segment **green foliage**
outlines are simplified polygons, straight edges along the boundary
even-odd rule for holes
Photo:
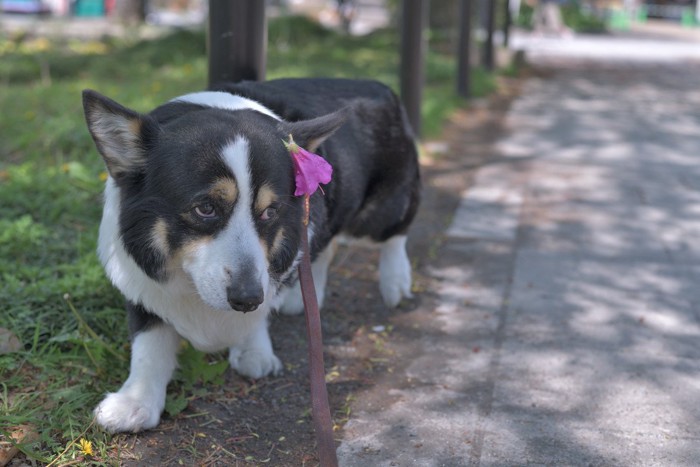
[[[108,39],[82,41],[0,36],[0,213],[0,327],[10,330],[23,345],[20,351],[0,356],[0,432],[25,423],[38,430],[38,439],[21,447],[26,455],[41,462],[73,462],[79,454],[72,443],[82,436],[92,441],[101,463],[108,463],[110,452],[118,452],[115,439],[91,425],[92,410],[105,392],[115,390],[128,374],[128,341],[121,296],[106,279],[95,253],[105,169],[84,125],[80,92],[91,87],[136,110],[145,111],[170,98],[205,87],[207,69],[204,32],[182,30],[154,40]],[[349,37],[331,32],[304,18],[272,19],[269,26],[268,76],[328,76],[374,78],[398,88],[398,34],[390,29],[362,37]],[[437,134],[446,115],[462,102],[454,94],[455,59],[433,52],[428,55],[424,112],[425,134]],[[173,416],[181,412],[202,384],[220,381],[229,362],[211,363],[210,358],[188,347],[184,349],[165,409]],[[493,87],[493,77],[480,70],[474,70],[475,95],[489,93]]]
[[[339,36],[331,30],[328,29],[304,16],[287,16],[289,17],[274,18],[269,22],[268,31],[268,41],[276,47],[284,47],[284,44],[297,47],[304,43],[327,40],[332,41],[336,40]]]
[[[44,38],[30,39],[24,36],[1,39],[0,46],[4,65],[0,72],[2,82],[12,84],[38,80],[64,80],[88,77],[99,80],[119,81],[131,79],[135,73],[147,75],[151,70],[163,67],[176,67],[186,64],[195,56],[206,57],[204,33],[185,30],[180,30],[157,40],[141,40],[133,43],[126,39],[117,39],[86,41],[50,41]]]
[[[513,21],[514,26],[529,30],[533,29],[534,25],[534,8],[531,6],[523,2],[520,7],[517,17]]]
[[[581,3],[577,1],[565,3],[561,8],[562,19],[565,25],[576,32],[583,33],[604,33],[607,29],[605,20],[595,15],[589,10],[582,7]],[[527,29],[532,29],[534,24],[534,8],[524,3],[522,3],[518,17],[514,21],[514,25]]]
[[[165,410],[171,417],[180,413],[185,410],[188,404],[188,399],[194,392],[196,395],[195,385],[221,385],[223,382],[223,376],[229,365],[228,360],[224,359],[219,361],[211,361],[205,353],[195,350],[191,345],[187,344],[178,356],[179,367],[175,374],[173,379],[178,389],[167,394]]]
[[[576,2],[563,5],[562,8],[562,19],[566,25],[576,32],[587,33],[604,33],[607,29],[605,21],[588,10],[583,9],[579,3]]]

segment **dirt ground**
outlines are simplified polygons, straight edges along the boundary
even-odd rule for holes
[[[397,310],[389,310],[383,305],[376,282],[378,251],[359,246],[341,246],[333,263],[322,316],[329,397],[338,441],[342,438],[344,424],[351,415],[353,408],[369,403],[367,398],[390,397],[381,387],[403,384],[392,380],[392,371],[407,363],[412,339],[435,306],[435,296],[431,292],[431,282],[426,269],[439,252],[444,232],[459,201],[459,193],[469,186],[474,172],[492,157],[491,145],[503,131],[503,117],[518,88],[517,80],[502,80],[499,93],[486,100],[472,103],[470,107],[455,114],[447,125],[440,139],[426,145],[432,152],[423,157],[422,174],[424,187],[421,208],[409,236],[409,253],[414,265],[414,299],[403,303]],[[175,417],[164,416],[157,429],[135,435],[119,435],[120,457],[124,466],[169,465],[231,466],[241,465],[318,466],[310,409],[306,335],[303,316],[275,315],[272,320],[271,331],[274,348],[286,367],[283,375],[253,381],[240,376],[228,369],[224,385],[203,388],[191,399],[187,408]]]

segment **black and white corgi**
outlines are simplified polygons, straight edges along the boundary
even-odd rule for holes
[[[267,328],[268,315],[273,310],[296,314],[304,309],[295,270],[300,258],[303,200],[295,195],[294,164],[284,144],[290,134],[299,145],[324,156],[334,169],[332,181],[311,197],[309,231],[313,273],[320,305],[337,234],[369,239],[380,244],[379,283],[384,302],[392,308],[411,295],[411,267],[405,250],[407,230],[415,215],[419,200],[419,168],[413,135],[397,96],[384,85],[371,81],[320,79],[286,79],[260,83],[244,82],[176,98],[143,115],[88,89],[82,95],[88,129],[108,169],[104,209],[99,233],[98,252],[110,281],[125,295],[132,343],[130,375],[119,391],[108,394],[95,410],[96,422],[111,432],[135,432],[157,426],[164,406],[167,385],[176,366],[180,338],[184,338],[201,351],[229,350],[230,365],[241,374],[255,379],[281,371],[282,365],[273,351]]]

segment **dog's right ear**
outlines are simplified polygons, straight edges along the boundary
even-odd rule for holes
[[[84,90],[82,94],[85,117],[89,131],[96,145],[106,164],[109,173],[116,181],[130,173],[138,172],[143,168],[146,159],[145,146],[145,138],[154,135],[157,129],[157,124],[149,117],[135,112],[92,90]]]

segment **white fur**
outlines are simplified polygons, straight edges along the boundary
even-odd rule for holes
[[[402,298],[411,298],[411,266],[405,248],[407,237],[404,235],[397,235],[384,242],[381,247],[379,268],[380,286],[380,291],[386,305],[390,307],[396,307],[400,302]]]
[[[133,341],[130,374],[126,381],[118,392],[108,394],[95,410],[95,418],[99,424],[111,432],[135,432],[155,427],[159,423],[161,413],[165,405],[166,388],[176,366],[176,356],[180,338],[170,325],[157,325],[137,335]]]
[[[204,91],[181,96],[172,100],[171,102],[183,102],[230,110],[239,110],[248,109],[257,111],[269,116],[277,120],[282,120],[274,112],[253,100],[225,92],[208,91]]]
[[[238,138],[223,149],[222,154],[225,161],[232,171],[237,182],[239,197],[226,227],[211,241],[200,245],[197,249],[186,254],[183,261],[183,268],[193,280],[199,294],[206,303],[215,308],[230,311],[226,290],[231,278],[243,274],[256,276],[266,295],[269,289],[269,279],[267,261],[256,230],[252,210],[252,190],[248,165],[248,142],[242,138]]]
[[[277,374],[281,371],[282,367],[281,361],[274,355],[268,331],[266,326],[259,326],[253,330],[246,340],[239,345],[231,346],[229,353],[229,361],[232,367],[240,373],[255,379],[271,374]]]
[[[312,264],[312,273],[319,309],[322,308],[324,299],[329,267],[335,254],[337,247],[336,242],[332,241],[326,248],[316,259]],[[284,314],[293,315],[302,313],[304,310],[304,304],[299,281],[297,280],[292,286],[284,288],[280,291],[278,311]]]

